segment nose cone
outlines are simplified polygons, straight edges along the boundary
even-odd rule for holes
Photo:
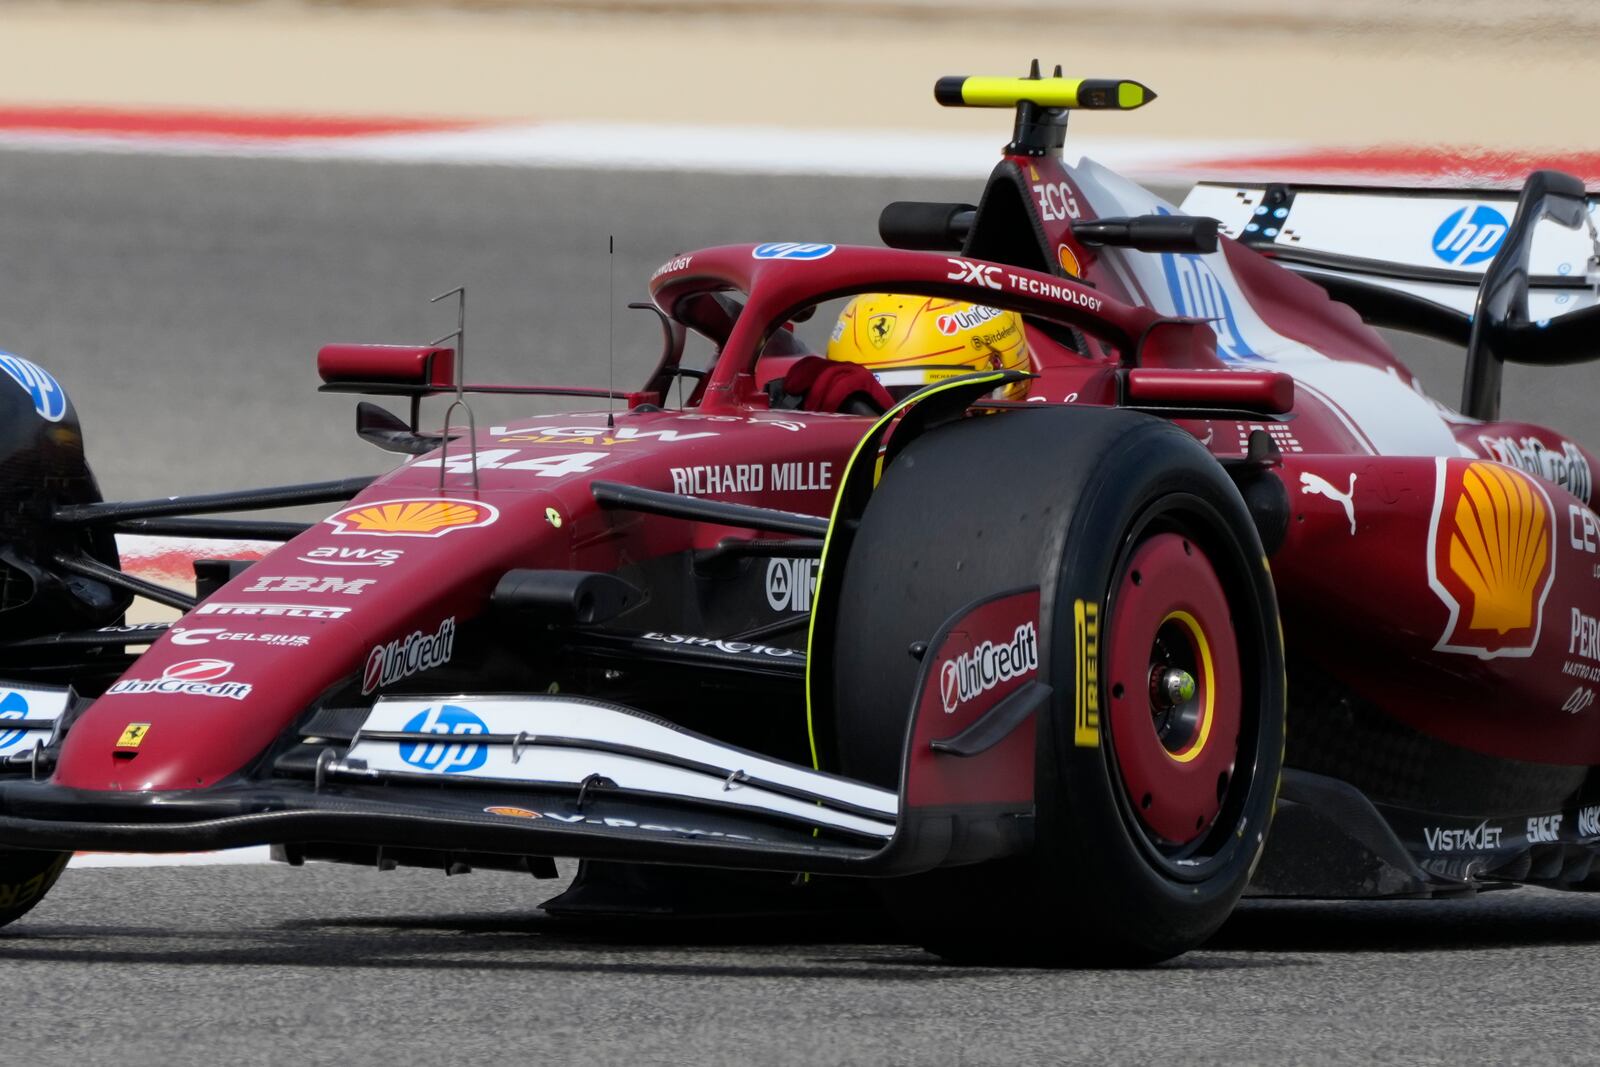
[[[291,710],[308,707],[320,688],[318,672],[294,669],[291,646],[231,659],[219,654],[195,657],[191,649],[176,647],[169,635],[81,715],[69,730],[54,777],[56,784],[91,790],[179,790],[211,785],[241,769],[267,748],[282,730]],[[188,627],[179,633],[197,631],[207,640],[240,632],[210,627]]]

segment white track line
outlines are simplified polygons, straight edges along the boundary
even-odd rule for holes
[[[457,130],[329,137],[193,136],[51,132],[0,129],[0,147],[42,151],[365,161],[420,164],[492,165],[642,171],[700,171],[741,174],[942,177],[979,178],[992,168],[1006,139],[1005,130],[983,135],[876,131],[812,130],[775,127],[553,122],[540,124],[490,126]],[[1070,140],[1071,156],[1087,155],[1116,170],[1145,177],[1189,174],[1191,162],[1293,151],[1303,146],[1285,141],[1161,141],[1089,137]]]
[[[69,866],[77,869],[99,868],[246,865],[256,865],[270,862],[269,846],[254,846],[245,848],[209,853],[129,854],[111,853],[79,853],[70,861]]]

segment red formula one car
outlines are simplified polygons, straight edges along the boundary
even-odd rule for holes
[[[279,859],[553,870],[552,856],[587,861],[557,911],[759,900],[763,908],[870,883],[913,939],[954,960],[1145,962],[1184,952],[1217,930],[1242,895],[1421,896],[1513,882],[1588,889],[1600,833],[1600,576],[1591,455],[1553,430],[1497,419],[1501,363],[1570,363],[1595,353],[1594,233],[1583,186],[1549,171],[1509,195],[1201,186],[1184,214],[1099,166],[1060,159],[1071,108],[1139,106],[1142,85],[1057,78],[941,80],[941,103],[1016,108],[1016,129],[978,204],[891,204],[880,223],[888,249],[789,242],[710,248],[672,258],[649,281],[666,340],[658,368],[636,391],[577,390],[584,412],[430,435],[415,419],[419,397],[465,393],[451,347],[329,346],[319,357],[326,388],[410,398],[410,421],[363,404],[361,435],[412,458],[381,478],[147,502],[101,502],[60,383],[19,356],[0,363],[0,923],[19,917],[49,889],[72,850],[174,851],[270,843]],[[870,291],[970,302],[1024,315],[1031,354],[1026,400],[997,399],[1021,374],[978,371],[931,384],[881,414],[786,410],[768,388],[808,353],[792,325],[819,304]],[[115,531],[276,538],[283,546],[256,564],[200,563],[195,600],[121,573]],[[1468,352],[1461,412],[1426,398],[1368,323],[1400,326],[1460,342]],[[311,502],[339,505],[312,525],[209,519],[205,513]],[[135,594],[182,608],[170,627],[123,624]],[[680,364],[691,331],[716,351],[705,370]]]

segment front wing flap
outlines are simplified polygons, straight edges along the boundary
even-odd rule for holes
[[[854,875],[896,875],[1011,854],[1028,847],[1028,825],[1012,805],[991,811],[980,805],[906,807],[904,790],[887,790],[729,746],[624,706],[562,695],[382,699],[369,709],[330,709],[316,714],[301,729],[302,739],[261,778],[234,780],[202,790],[163,793],[78,791],[35,780],[0,780],[0,848],[153,852],[193,851],[258,845],[330,843]]]

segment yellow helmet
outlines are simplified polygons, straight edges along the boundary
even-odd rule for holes
[[[830,337],[826,358],[864,366],[897,399],[922,386],[975,370],[1004,369],[1028,371],[1031,363],[1020,314],[984,306],[935,298],[883,294],[861,294],[843,309]],[[1025,399],[1028,385],[1025,381],[1006,386],[1000,395],[1005,399]]]

